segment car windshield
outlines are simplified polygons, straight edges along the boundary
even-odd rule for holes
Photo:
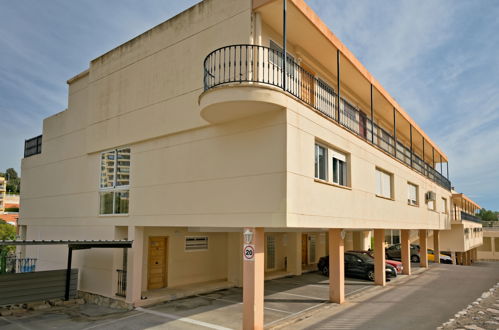
[[[373,259],[366,254],[362,253],[353,253],[353,255],[359,258],[365,262],[373,263]]]

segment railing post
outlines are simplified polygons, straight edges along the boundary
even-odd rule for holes
[[[340,101],[341,97],[340,88],[340,52],[338,48],[337,53],[337,120],[340,124]]]
[[[286,24],[287,18],[287,0],[283,0],[283,60],[282,85],[284,90],[286,91],[286,65],[287,55],[286,44],[287,34],[286,36],[287,28]]]

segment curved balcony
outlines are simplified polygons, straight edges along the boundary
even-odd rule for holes
[[[338,96],[333,87],[304,69],[288,55],[284,65],[284,57],[282,52],[264,46],[240,44],[222,47],[211,52],[204,60],[204,92],[200,98],[201,116],[209,122],[214,123],[238,119],[271,111],[284,109],[287,103],[286,94],[290,94],[376,147],[387,153],[446,189],[451,190],[450,181],[419,156],[409,147],[403,144],[390,133],[372,121],[366,113],[344,98]]]

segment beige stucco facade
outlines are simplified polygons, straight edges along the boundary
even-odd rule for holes
[[[4,212],[5,210],[5,206],[6,188],[6,181],[4,177],[0,177],[0,214]]]
[[[477,248],[478,255],[478,259],[483,260],[499,260],[499,227],[494,226],[492,227],[483,227],[483,245]]]
[[[387,130],[392,129],[398,140],[411,147],[431,167],[420,172],[372,143],[319,112],[301,99],[275,86],[256,83],[230,83],[205,90],[203,64],[205,57],[219,47],[238,44],[268,45],[283,38],[273,12],[278,1],[206,0],[92,61],[88,70],[69,80],[68,109],[43,120],[43,152],[22,160],[21,222],[25,239],[75,239],[97,240],[131,239],[135,242],[128,254],[127,265],[123,265],[123,250],[75,251],[73,265],[80,269],[80,290],[114,297],[117,290],[117,269],[128,270],[127,302],[139,304],[142,293],[150,289],[153,238],[166,237],[164,288],[180,287],[194,283],[219,282],[237,286],[243,285],[244,269],[242,259],[243,227],[258,228],[258,243],[263,240],[265,256],[258,255],[258,265],[247,271],[298,275],[309,269],[315,269],[317,261],[333,249],[367,249],[370,245],[370,231],[376,229],[379,237],[384,235],[382,229],[421,230],[448,230],[466,224],[451,224],[449,213],[451,192],[426,174],[447,160],[446,156],[339,41],[320,31],[301,1],[290,1],[290,17],[295,23],[289,34],[289,53],[318,77],[338,89],[337,63],[323,54],[342,52],[341,96],[364,110],[369,109],[368,90],[374,90],[373,122]],[[101,215],[102,203],[101,169],[104,151],[129,148],[127,213]],[[315,173],[316,144],[345,156],[346,181],[339,185],[331,181],[332,169],[328,162],[329,179],[319,179]],[[27,247],[24,254],[37,258],[39,270],[64,267],[66,251],[52,247]],[[390,197],[380,196],[377,190],[377,177],[379,170],[389,176]],[[198,236],[207,247],[188,249],[189,240]],[[408,184],[417,187],[413,202],[408,202]],[[334,246],[329,246],[328,233],[336,234]],[[429,207],[427,197],[431,191],[435,206]]]

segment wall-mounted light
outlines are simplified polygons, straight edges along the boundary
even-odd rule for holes
[[[248,244],[250,244],[253,240],[253,238],[254,234],[252,230],[248,229],[246,229],[243,234],[245,243]]]

